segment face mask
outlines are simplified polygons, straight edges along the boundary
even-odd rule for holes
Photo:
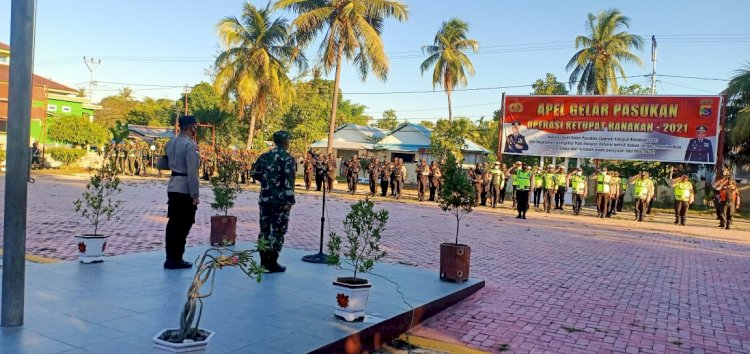
[[[576,174],[579,176],[583,175],[582,174],[582,171],[578,171]]]

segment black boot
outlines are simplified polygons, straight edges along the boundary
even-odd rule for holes
[[[686,224],[686,217],[681,217],[680,224],[680,225],[685,226]]]
[[[679,218],[677,215],[675,218],[674,224],[678,224],[679,222]]]
[[[268,263],[268,267],[264,267],[268,270],[269,273],[284,272],[286,269],[286,267],[281,265],[277,262],[279,255],[279,253],[274,251],[269,251],[267,257]]]

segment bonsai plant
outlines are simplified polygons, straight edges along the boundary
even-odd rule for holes
[[[352,267],[353,273],[351,277],[339,277],[333,283],[336,290],[337,307],[335,314],[349,322],[364,318],[364,311],[369,295],[369,289],[371,285],[368,280],[357,277],[359,273],[366,273],[373,269],[374,265],[386,255],[385,251],[380,248],[381,237],[389,216],[387,210],[373,211],[374,202],[366,199],[353,204],[350,211],[344,221],[345,239],[335,232],[330,233],[328,244],[328,256],[327,263],[332,266],[340,267],[343,262],[349,263]]]
[[[224,248],[210,248],[205,251],[197,264],[197,269],[187,293],[187,299],[180,316],[180,327],[164,329],[158,333],[153,338],[154,347],[168,352],[193,352],[204,350],[216,332],[200,328],[200,322],[203,310],[203,299],[212,295],[214,288],[215,271],[227,267],[234,267],[238,268],[251,278],[256,279],[260,283],[262,274],[265,270],[253,259],[252,254],[266,247],[265,240],[259,240],[257,248],[249,250],[237,251]],[[207,282],[210,284],[207,292],[201,292]]]
[[[214,202],[210,203],[211,208],[224,214],[211,216],[211,228],[210,241],[211,245],[221,245],[225,244],[234,245],[236,241],[236,231],[237,217],[228,215],[229,209],[233,207],[236,199],[241,189],[238,179],[242,169],[242,163],[236,160],[231,156],[223,155],[218,162],[218,175],[211,177],[210,182],[214,196]]]
[[[112,196],[121,192],[119,177],[112,149],[105,148],[101,166],[95,169],[95,173],[91,176],[81,197],[74,201],[75,212],[89,221],[93,227],[93,233],[77,235],[75,236],[78,249],[80,262],[85,263],[102,262],[108,235],[99,234],[100,224],[118,218],[117,214],[122,210],[121,201],[113,200]]]
[[[470,264],[470,246],[463,244],[459,244],[459,232],[460,222],[467,214],[471,212],[475,203],[476,195],[474,187],[466,174],[457,163],[456,158],[452,153],[448,153],[443,175],[444,180],[443,187],[438,197],[438,201],[442,210],[455,216],[457,222],[455,243],[442,243],[440,249],[440,278],[447,281],[462,282],[468,280]]]

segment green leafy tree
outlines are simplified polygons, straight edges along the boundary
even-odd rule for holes
[[[247,1],[243,7],[242,15],[239,19],[232,16],[223,18],[217,25],[220,39],[224,51],[219,54],[215,61],[216,75],[214,86],[226,102],[233,97],[238,101],[238,112],[241,120],[247,110],[249,114],[247,148],[252,150],[256,121],[264,118],[270,106],[290,99],[293,95],[293,87],[291,79],[287,76],[288,64],[294,64],[301,70],[306,67],[306,59],[292,41],[288,21],[283,18],[272,18],[273,10],[270,5],[260,10]]]
[[[454,156],[459,161],[463,161],[463,156],[462,151],[465,145],[465,141],[470,135],[475,126],[468,118],[459,118],[453,121],[443,119],[437,121],[436,125],[431,134],[431,145],[430,149],[433,155],[438,159],[443,159],[450,155]]]
[[[138,125],[143,125],[161,127],[169,126],[171,121],[172,123],[176,116],[176,111],[174,105],[174,101],[167,99],[155,99],[147,97],[142,101],[135,104],[125,115],[125,121],[131,124]]]
[[[231,112],[234,107],[225,105],[223,103],[220,96],[209,82],[200,82],[192,87],[187,97],[189,110],[196,118],[200,123],[213,125],[216,132],[217,145],[224,146],[246,144],[247,132],[246,125]],[[211,130],[200,128],[198,134],[198,141],[210,141],[211,137]],[[176,103],[178,107],[182,107],[185,98],[184,93]],[[170,125],[175,124],[172,118]]]
[[[399,126],[399,122],[396,113],[396,111],[392,109],[388,109],[382,113],[381,119],[377,120],[375,126],[381,129],[392,130]]]
[[[242,162],[227,158],[221,160],[217,167],[217,176],[211,177],[210,182],[214,196],[214,202],[210,203],[211,208],[218,211],[223,212],[225,216],[228,215],[228,210],[234,206],[236,198],[242,190],[238,182],[238,178],[242,168]]]
[[[625,86],[620,86],[618,89],[618,94],[623,95],[650,95],[652,91],[648,88],[644,87],[639,84],[631,84],[633,85]]]
[[[455,244],[458,244],[459,236],[460,222],[468,213],[472,212],[476,199],[476,193],[473,185],[469,179],[466,173],[459,165],[456,157],[449,152],[443,172],[444,183],[438,198],[438,202],[442,210],[455,216],[457,223]]]
[[[109,134],[106,128],[95,122],[91,123],[88,119],[80,116],[68,115],[53,119],[50,119],[50,124],[48,133],[48,137],[55,141],[62,142],[76,146],[84,147],[88,145],[100,146],[109,140]]]
[[[422,75],[433,66],[432,84],[434,89],[439,84],[447,95],[448,103],[448,121],[452,119],[451,93],[459,85],[463,87],[467,86],[467,76],[473,76],[475,72],[473,64],[464,51],[471,50],[475,53],[479,50],[479,43],[475,40],[468,38],[469,23],[457,18],[453,18],[443,23],[435,36],[433,45],[423,46],[422,51],[429,56],[419,65]]]
[[[555,75],[551,73],[547,73],[544,80],[538,78],[532,85],[533,90],[532,95],[566,95],[569,93],[566,88],[564,83],[558,81]]]
[[[596,15],[589,13],[586,25],[587,35],[578,35],[575,40],[575,46],[578,51],[570,60],[566,66],[567,70],[573,70],[570,76],[571,89],[574,82],[578,82],[577,89],[577,94],[606,94],[619,92],[617,76],[627,77],[621,63],[635,63],[642,66],[641,59],[630,51],[633,49],[640,50],[644,42],[640,36],[619,30],[621,27],[630,28],[630,19],[615,8],[600,12]]]
[[[105,97],[100,102],[101,109],[99,109],[95,112],[96,120],[105,127],[110,127],[115,124],[116,121],[125,121],[127,113],[136,107],[138,103],[133,97],[132,90],[127,87],[123,87],[117,95]]]
[[[433,121],[429,121],[423,120],[422,122],[421,120],[419,124],[429,129],[434,129],[435,125],[435,122]]]
[[[730,151],[730,156],[736,164],[741,165],[750,164],[750,61],[737,71],[736,71],[723,93],[727,96],[727,132],[726,147],[724,151]]]
[[[296,33],[296,38],[301,46],[308,46],[318,35],[322,34],[320,50],[321,66],[327,74],[335,69],[335,75],[328,134],[328,153],[332,152],[333,136],[336,126],[342,60],[351,61],[357,69],[363,82],[371,71],[384,82],[387,78],[389,64],[381,37],[385,19],[394,18],[399,21],[406,21],[408,17],[408,7],[400,1],[394,0],[280,0],[276,2],[276,8],[289,10],[299,15],[293,22]]]

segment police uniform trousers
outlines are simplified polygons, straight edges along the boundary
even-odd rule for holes
[[[572,195],[573,203],[573,207],[574,215],[580,215],[580,213],[583,203],[584,199],[584,195],[582,194],[573,193]]]
[[[380,185],[381,187],[381,196],[385,197],[387,194],[390,183],[390,181],[385,179],[381,179]]]
[[[517,208],[519,215],[520,216],[524,216],[525,218],[525,214],[528,209],[529,205],[529,190],[525,190],[517,189],[516,192]]]
[[[534,207],[538,209],[541,202],[541,197],[544,189],[541,187],[536,187],[537,188],[534,188],[533,197]]]
[[[736,210],[734,202],[726,201],[721,201],[719,205],[721,210],[720,227],[727,229],[729,229],[733,218],[733,216]]]
[[[678,224],[685,225],[686,215],[687,211],[689,207],[689,202],[687,201],[681,201],[675,200],[674,202],[675,218],[675,224]]]
[[[482,200],[483,192],[483,185],[480,183],[474,183],[475,191],[476,195],[475,206],[477,206],[481,203],[483,204],[485,201]]]
[[[609,200],[608,210],[606,216],[609,217],[616,214],[617,201],[618,199],[616,196],[610,195]]]
[[[500,185],[498,184],[490,183],[489,186],[489,194],[492,208],[493,207],[494,209],[496,207],[500,192]]]
[[[596,202],[598,214],[599,217],[602,217],[608,213],[609,200],[610,194],[608,193],[597,193],[596,196]]]
[[[550,212],[552,205],[553,200],[555,197],[556,193],[556,189],[545,189],[544,199],[543,203],[545,212]]]
[[[392,173],[390,181],[391,196],[397,195],[396,194],[396,181],[399,177]]]
[[[311,187],[312,181],[312,172],[309,172],[305,171],[304,174],[304,181],[306,190],[309,191]]]
[[[517,206],[517,186],[513,185],[512,188],[512,193],[511,197],[512,197],[513,208],[516,208]]]
[[[625,193],[620,193],[618,198],[617,205],[617,212],[621,212],[624,204]]]
[[[377,187],[377,177],[370,175],[369,178],[369,182],[370,192],[373,197],[376,193]]]
[[[317,173],[315,178],[316,188],[317,191],[321,191],[323,183],[325,178],[325,174],[323,174]]]
[[[334,177],[330,175],[327,175],[326,178],[327,190],[330,192],[332,192],[333,188],[332,189],[334,178]]]
[[[287,231],[289,219],[289,211],[285,209],[283,204],[275,204],[259,203],[260,216],[259,223],[260,232],[258,237],[261,239],[267,240],[270,247],[274,252],[280,252],[284,244],[284,238]]]
[[[500,187],[500,193],[499,197],[501,205],[503,203],[504,203],[505,198],[506,194],[506,187],[508,186],[503,185],[501,189]]]
[[[440,182],[438,178],[434,177],[430,179],[430,183],[429,190],[430,188],[429,200],[431,201],[435,201],[436,195],[438,192],[438,190]]]
[[[403,180],[401,176],[396,176],[392,182],[393,184],[393,189],[392,194],[395,194],[396,197],[400,197],[401,192],[403,187]]]
[[[563,186],[558,186],[557,191],[555,195],[555,208],[558,209],[563,209],[564,201],[565,194],[567,190],[567,187]]]
[[[423,201],[427,192],[429,183],[429,180],[427,176],[419,176],[418,179],[418,199],[419,201]]]
[[[636,220],[641,221],[643,220],[643,216],[645,211],[646,211],[647,205],[646,200],[641,198],[636,198],[635,201],[635,214]]]
[[[168,192],[168,209],[167,214],[168,220],[166,228],[165,246],[166,254],[166,259],[170,261],[181,261],[184,253],[186,240],[191,228],[195,221],[195,217],[197,206],[193,204],[193,198],[188,194],[172,192]]]

